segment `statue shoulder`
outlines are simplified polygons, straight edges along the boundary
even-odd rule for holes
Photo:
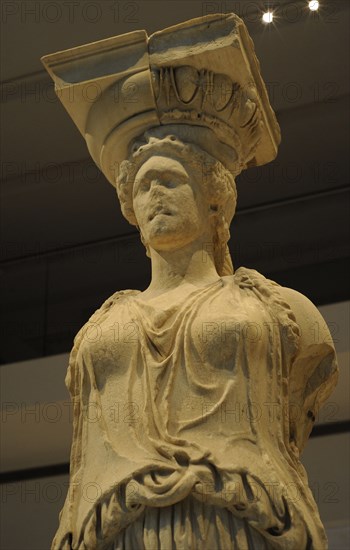
[[[92,321],[94,318],[98,318],[102,314],[106,313],[115,303],[124,298],[130,296],[139,294],[141,292],[138,290],[128,289],[126,290],[117,291],[104,301],[100,307],[93,313],[88,322]]]
[[[297,414],[295,419],[291,419],[290,424],[291,439],[299,450],[302,451],[311,432],[319,410],[332,393],[338,380],[338,368],[335,349],[331,334],[324,319],[316,307],[307,297],[296,291],[286,287],[280,287],[279,292],[283,299],[288,302],[299,327],[300,335],[298,352],[291,366],[289,378],[289,400]]]
[[[287,361],[285,374],[288,379],[288,400],[290,408],[294,411],[290,418],[290,440],[301,452],[309,436],[320,408],[333,391],[338,379],[338,369],[334,344],[326,323],[316,306],[304,295],[290,288],[281,286],[277,283],[266,278],[255,270],[240,268],[235,275],[235,282],[241,288],[253,293],[269,310],[274,319],[277,319],[280,328],[283,364]]]
[[[288,317],[290,323],[295,323],[299,330],[294,329],[298,334],[300,351],[308,347],[322,343],[327,344],[333,348],[333,342],[329,330],[325,321],[315,305],[305,296],[297,291],[287,287],[284,287],[272,280],[268,279],[255,270],[240,267],[235,274],[235,282],[242,288],[251,288],[260,299],[271,306],[279,317]]]
[[[103,318],[107,315],[112,307],[120,300],[126,297],[139,294],[138,290],[126,289],[128,290],[117,291],[104,301],[100,307],[95,311],[81,328],[75,336],[72,349],[70,353],[69,363],[65,380],[65,383],[72,396],[75,392],[78,384],[74,383],[74,377],[75,379],[77,374],[76,363],[78,353],[87,328],[91,328],[92,325],[101,322]]]
[[[326,323],[316,306],[304,295],[295,290],[286,287],[280,286],[278,290],[283,299],[288,303],[295,317],[296,321],[300,328],[300,353],[311,347],[322,345],[327,346],[333,350],[334,346],[332,338]]]
[[[136,295],[141,291],[128,289],[129,290],[124,290],[118,291],[113,294],[103,302],[101,306],[93,313],[87,321],[82,327],[77,334],[74,340],[74,345],[76,345],[80,340],[83,333],[87,326],[91,326],[91,324],[100,322],[102,319],[116,303],[126,297],[133,295]]]

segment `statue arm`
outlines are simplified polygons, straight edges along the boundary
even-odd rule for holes
[[[83,447],[83,427],[84,423],[83,406],[83,394],[81,364],[79,360],[79,354],[86,330],[89,325],[99,323],[108,312],[117,299],[126,292],[131,291],[121,291],[114,294],[102,304],[82,327],[74,338],[74,344],[70,354],[69,361],[65,383],[70,394],[72,403],[73,413],[73,432],[70,459],[70,484],[65,502],[59,516],[59,527],[52,544],[51,550],[70,550],[71,546],[71,541],[74,529],[74,505],[78,500],[75,495],[80,489],[80,485],[79,481],[80,477],[81,461],[84,450]]]
[[[290,440],[301,452],[307,442],[320,408],[333,391],[338,379],[338,370],[333,340],[325,321],[317,309],[311,301],[298,292],[288,288],[280,288],[280,292],[285,300],[290,306],[300,330],[299,348],[290,368],[289,379],[289,414]]]
[[[72,443],[70,457],[70,481],[68,490],[64,505],[59,515],[59,526],[52,543],[51,550],[70,550],[72,541],[72,511],[74,483],[74,478],[77,473],[77,454],[81,449],[81,433],[82,415],[80,414],[79,389],[79,380],[78,382],[79,371],[76,360],[80,345],[84,332],[85,324],[79,331],[75,337],[73,347],[70,353],[68,367],[65,382],[71,398],[73,418],[73,430]]]

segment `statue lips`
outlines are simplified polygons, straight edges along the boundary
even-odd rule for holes
[[[162,205],[163,204],[158,204],[151,212],[151,213],[148,217],[148,221],[152,221],[156,216],[161,215],[171,216],[173,215],[166,206]]]

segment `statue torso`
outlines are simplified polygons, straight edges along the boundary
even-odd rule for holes
[[[108,411],[106,421],[112,433],[118,437],[121,432],[128,431],[156,455],[158,445],[176,445],[177,438],[203,446],[215,457],[220,439],[225,447],[230,447],[235,439],[246,438],[254,442],[254,418],[268,412],[262,394],[264,373],[269,342],[269,330],[274,320],[257,298],[239,288],[233,277],[226,277],[165,306],[157,300],[144,302],[139,293],[129,293],[116,301],[105,318],[96,326],[88,326],[80,350],[81,361],[91,364],[101,402],[101,411]],[[252,396],[249,385],[259,384],[260,393],[259,402]],[[151,445],[147,434],[154,440]]]
[[[81,330],[73,356],[74,360],[70,383],[79,405],[80,425],[79,444],[73,452],[75,494],[72,500],[79,503],[74,521],[78,524],[94,521],[93,505],[84,498],[84,488],[93,478],[99,490],[96,501],[103,502],[109,517],[117,517],[120,527],[131,522],[144,506],[167,506],[179,501],[191,492],[196,498],[226,507],[268,529],[274,527],[278,535],[285,531],[293,501],[289,503],[285,485],[303,490],[303,470],[288,446],[288,406],[284,383],[297,349],[297,327],[288,305],[276,298],[272,284],[258,274],[242,268],[236,275],[223,278],[168,304],[161,299],[143,301],[140,291],[125,291],[114,295]],[[295,519],[295,528],[305,530],[302,514],[314,512],[312,502],[309,511],[305,507]],[[103,468],[95,468],[96,463],[103,464]]]

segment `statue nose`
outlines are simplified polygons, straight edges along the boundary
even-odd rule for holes
[[[156,188],[158,188],[162,186],[162,183],[160,179],[159,178],[155,178],[151,180],[150,187],[151,189]]]
[[[153,179],[150,184],[150,190],[152,194],[157,196],[159,195],[163,195],[164,193],[164,186],[162,181],[158,178],[154,179]]]

